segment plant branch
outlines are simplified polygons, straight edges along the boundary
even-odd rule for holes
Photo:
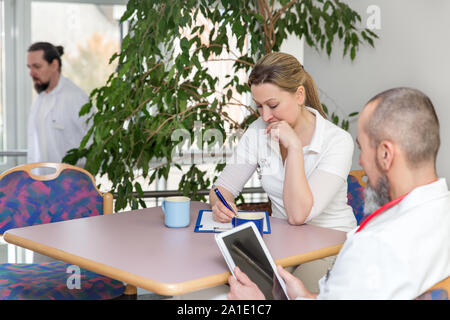
[[[271,51],[275,43],[275,39],[274,24],[272,12],[268,4],[267,0],[262,0],[262,2],[266,11],[268,15],[269,22],[270,22],[269,26],[270,26],[268,31],[269,33],[270,47],[270,51]]]
[[[286,4],[286,5],[276,12],[275,16],[274,14],[273,23],[275,24],[282,14],[285,12],[293,5],[297,2],[299,1],[297,0],[291,0],[290,2]]]
[[[210,104],[208,103],[197,103],[196,105],[192,106],[181,112],[176,114],[172,115],[161,123],[155,131],[146,139],[146,143],[156,134],[157,134],[166,123],[180,115],[184,114],[189,111],[202,105],[207,106]]]
[[[240,59],[224,58],[220,58],[222,59],[210,59],[203,61],[205,62],[209,62],[226,61],[233,61],[241,63],[247,65],[251,67],[254,67],[254,64],[251,63]]]
[[[233,105],[237,105],[245,107],[248,110],[252,113],[255,114],[255,111],[249,106],[244,104],[240,101],[237,99],[233,97],[230,98],[238,103],[233,103],[227,102],[227,106],[228,104]],[[183,86],[185,86],[198,90],[199,88],[187,83],[184,83]],[[217,90],[214,90],[213,93],[216,93],[223,96],[227,96],[224,93]]]

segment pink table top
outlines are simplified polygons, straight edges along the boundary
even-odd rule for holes
[[[225,283],[229,274],[227,266],[215,241],[213,233],[197,233],[193,232],[199,209],[211,209],[208,204],[192,201],[191,206],[191,222],[187,228],[167,228],[164,224],[164,217],[160,207],[149,208],[127,212],[13,229],[6,232],[3,238],[8,242],[40,253],[125,282],[144,289],[164,295],[177,295]],[[307,225],[297,226],[290,226],[286,220],[270,217],[271,234],[265,234],[263,238],[277,264],[285,266],[295,265],[338,253],[346,237],[344,232]]]

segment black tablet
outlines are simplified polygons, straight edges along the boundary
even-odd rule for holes
[[[222,233],[216,234],[215,238],[229,268],[234,276],[234,269],[237,265],[242,272],[246,273],[251,280],[256,283],[267,299],[285,300],[289,299],[286,293],[285,283],[277,273],[275,264],[260,234],[253,223],[249,222]]]

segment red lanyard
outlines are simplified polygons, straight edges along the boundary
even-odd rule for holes
[[[368,222],[374,218],[400,202],[410,193],[407,193],[387,203],[368,216],[361,224],[360,226],[355,233],[357,233],[363,229]],[[435,182],[439,180],[437,179],[436,179],[427,184],[430,184]]]
[[[374,218],[400,202],[409,194],[407,193],[387,203],[368,216],[361,224],[360,226],[355,233],[357,233],[363,229],[369,221],[370,221]]]

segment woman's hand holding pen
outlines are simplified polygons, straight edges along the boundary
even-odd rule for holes
[[[235,216],[234,212],[233,212],[226,207],[218,198],[217,200],[212,207],[213,217],[215,221],[223,223],[227,223],[231,222],[231,219]],[[237,208],[235,204],[231,202],[227,203],[232,206],[232,207],[237,213]]]
[[[223,223],[231,222],[232,219],[238,211],[232,199],[234,199],[233,195],[227,190],[222,188],[222,193],[217,186],[213,186],[210,195],[210,199],[213,199],[212,203],[213,220]]]

